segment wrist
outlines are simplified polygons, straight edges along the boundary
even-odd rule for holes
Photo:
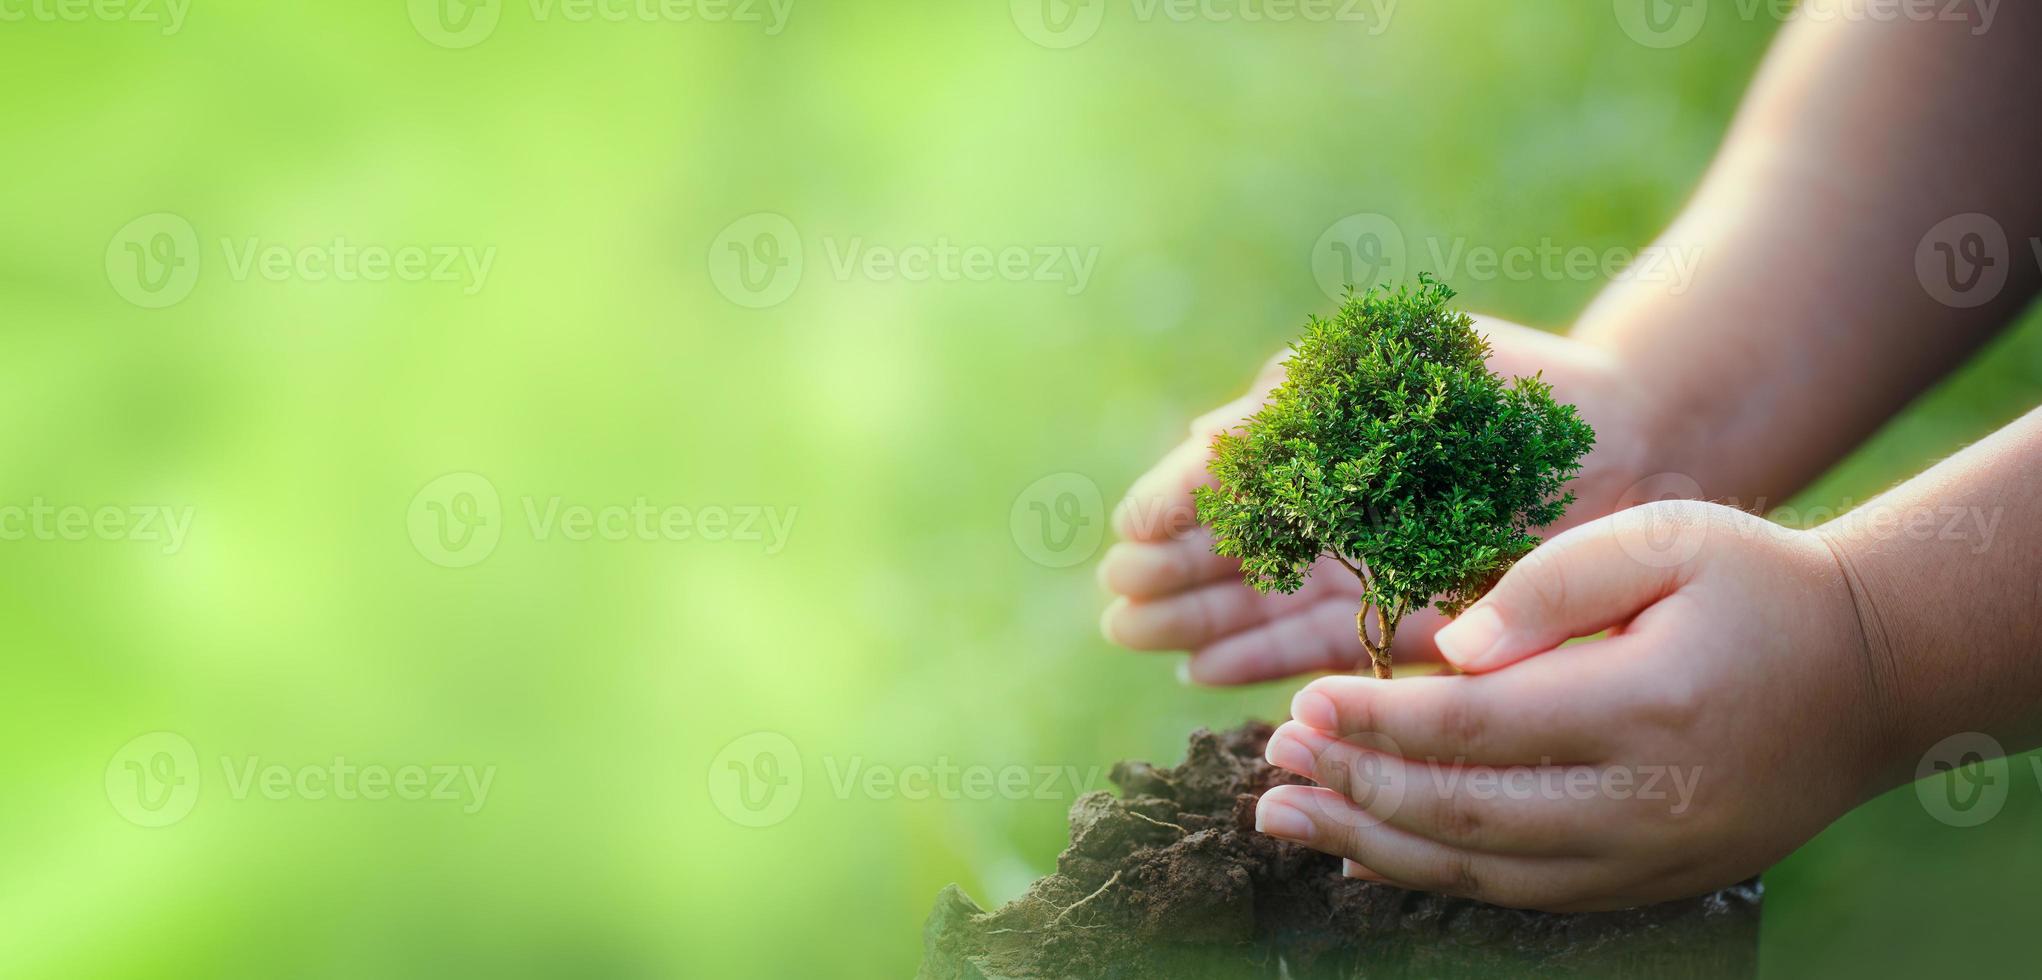
[[[1673,380],[1654,377],[1651,367],[1621,344],[1591,331],[1581,341],[1605,361],[1605,370],[1632,437],[1608,448],[1621,456],[1610,461],[1613,469],[1625,475],[1625,496],[1640,496],[1640,500],[1622,500],[1623,506],[1674,495],[1708,500],[1723,496],[1711,461],[1720,458],[1711,447],[1714,418],[1720,404],[1688,395],[1686,386]]]
[[[1903,693],[1916,689],[1905,676],[1888,618],[1893,606],[1874,570],[1863,559],[1864,533],[1848,516],[1804,532],[1826,549],[1833,570],[1835,590],[1849,612],[1842,621],[1851,624],[1837,649],[1840,658],[1834,669],[1858,688],[1846,702],[1861,714],[1862,755],[1866,763],[1861,798],[1870,798],[1914,779],[1914,762],[1928,742],[1922,741],[1923,725]]]

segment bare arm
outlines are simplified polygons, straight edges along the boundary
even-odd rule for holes
[[[1696,275],[1684,292],[1671,282],[1616,283],[1594,302],[1573,335],[1614,354],[1630,377],[1655,396],[1662,469],[1694,477],[1704,495],[1757,509],[1784,501],[2012,320],[2037,289],[2038,265],[2029,240],[2042,232],[2042,132],[2035,109],[2042,85],[2032,57],[2042,44],[2042,7],[2004,2],[1988,22],[1882,22],[1866,18],[1798,19],[1785,30],[1749,93],[1728,140],[1696,197],[1661,240],[1669,248],[1699,251]],[[1972,271],[1971,221],[1946,224],[1936,235],[1953,256],[1924,239],[1948,218],[1980,212],[2004,230],[2005,242],[1969,292],[1939,281],[1954,269],[1960,287]],[[1918,275],[1917,251],[1929,260]]]
[[[1850,587],[1864,637],[1873,702],[1865,710],[1887,721],[1893,767],[1885,776],[1890,785],[1914,779],[1914,762],[1942,737],[1971,730],[1994,735],[2015,752],[2042,745],[2042,408],[1818,531],[1837,555]]]

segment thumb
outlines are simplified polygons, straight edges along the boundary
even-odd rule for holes
[[[1633,508],[1572,529],[1543,544],[1513,566],[1488,593],[1432,637],[1446,661],[1469,673],[1495,670],[1573,639],[1620,626],[1677,588],[1690,574],[1708,525],[1707,515],[1694,513],[1692,502],[1670,501]],[[1668,553],[1650,546],[1671,527],[1695,543],[1670,562]]]

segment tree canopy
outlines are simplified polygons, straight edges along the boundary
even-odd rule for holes
[[[1286,364],[1286,378],[1243,426],[1216,436],[1210,467],[1218,485],[1197,491],[1198,516],[1214,531],[1217,553],[1241,559],[1246,582],[1261,592],[1297,590],[1321,555],[1337,558],[1363,581],[1363,607],[1377,610],[1381,653],[1358,623],[1362,638],[1386,675],[1388,642],[1398,618],[1433,602],[1455,616],[1539,541],[1533,531],[1559,518],[1573,497],[1562,491],[1595,437],[1573,406],[1557,402],[1539,376],[1503,381],[1485,366],[1489,348],[1467,315],[1449,307],[1454,290],[1425,274],[1414,288],[1377,286],[1348,299],[1331,319],[1313,316]]]

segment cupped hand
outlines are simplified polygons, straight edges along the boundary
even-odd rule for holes
[[[1558,535],[1513,567],[1488,594],[1436,637],[1448,660],[1469,673],[1382,681],[1361,677],[1322,678],[1304,687],[1268,748],[1269,761],[1321,784],[1273,788],[1259,803],[1258,824],[1265,832],[1347,858],[1348,875],[1512,906],[1564,911],[1625,907],[1708,892],[1762,871],[1877,790],[1893,756],[1850,586],[1820,532],[1787,530],[1735,509],[1686,500],[1640,506]]]
[[[1108,550],[1098,570],[1101,583],[1116,597],[1101,619],[1106,638],[1136,650],[1191,651],[1186,678],[1211,685],[1250,683],[1317,671],[1353,669],[1365,654],[1354,632],[1361,587],[1352,574],[1330,559],[1322,560],[1299,593],[1261,595],[1243,583],[1238,561],[1213,554],[1211,534],[1197,525],[1191,491],[1211,481],[1207,468],[1213,436],[1246,420],[1284,377],[1283,354],[1266,364],[1245,395],[1192,421],[1189,438],[1136,481],[1114,513],[1114,528],[1123,540]],[[1596,431],[1597,442],[1570,488],[1578,498],[1557,529],[1609,513],[1651,472],[1666,441],[1656,434],[1657,407],[1606,352],[1585,343],[1497,319],[1477,317],[1475,326],[1491,343],[1490,369],[1507,377],[1542,374],[1559,400],[1574,403]],[[1438,661],[1431,634],[1445,621],[1431,610],[1409,616],[1396,634],[1394,655],[1400,663]]]

